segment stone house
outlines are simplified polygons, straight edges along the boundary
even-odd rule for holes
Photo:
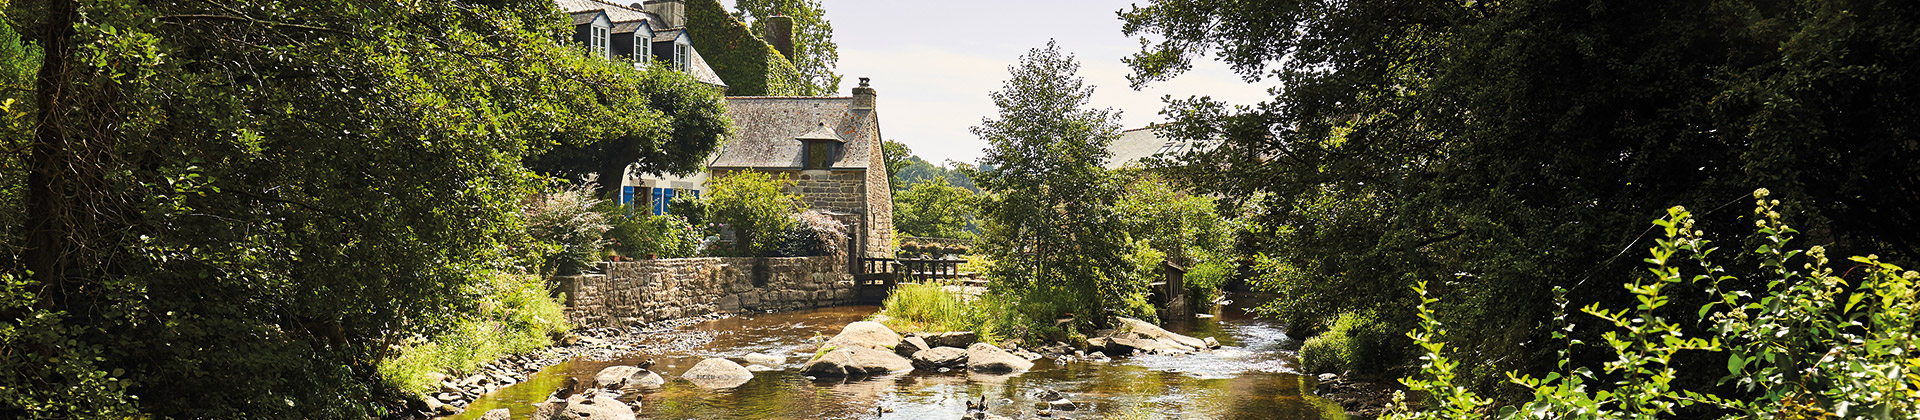
[[[856,246],[851,255],[879,258],[893,258],[893,233],[891,188],[882,152],[882,139],[875,91],[864,77],[849,97],[727,97],[729,112],[736,126],[736,132],[710,164],[710,170],[715,176],[737,171],[760,171],[784,175],[794,182],[790,192],[798,194],[812,208],[831,212],[852,227]]]

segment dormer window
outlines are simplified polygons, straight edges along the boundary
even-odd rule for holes
[[[845,142],[822,122],[813,130],[796,138],[802,143],[803,169],[810,170],[819,170],[830,169],[837,160],[839,149]]]
[[[691,50],[690,46],[684,43],[675,42],[674,47],[674,65],[679,71],[686,72],[690,72]]]
[[[591,33],[589,42],[592,53],[597,56],[610,59],[610,39],[609,41],[610,28],[594,25],[591,29]]]
[[[652,34],[650,30],[643,29],[635,32],[633,51],[633,59],[636,63],[645,64],[651,63],[652,53],[651,49]]]

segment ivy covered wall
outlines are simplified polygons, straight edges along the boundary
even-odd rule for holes
[[[686,4],[686,25],[692,36],[693,45],[710,66],[728,86],[726,94],[730,96],[797,96],[801,94],[802,78],[796,68],[776,50],[764,41],[754,36],[745,24],[730,14],[718,0],[688,0]]]

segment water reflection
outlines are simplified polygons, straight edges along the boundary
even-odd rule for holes
[[[817,350],[818,344],[846,324],[872,314],[874,307],[844,307],[786,313],[738,316],[704,323],[693,327],[716,333],[712,342],[685,354],[635,354],[611,361],[576,360],[548,368],[530,380],[486,396],[458,418],[473,418],[490,408],[509,407],[517,419],[531,417],[531,404],[542,401],[571,375],[588,384],[602,367],[655,360],[654,370],[669,378],[662,388],[629,391],[624,401],[641,401],[640,417],[655,419],[955,419],[965,413],[965,402],[986,397],[991,413],[1018,418],[1034,417],[1040,389],[1058,391],[1083,405],[1073,412],[1055,412],[1065,418],[1203,419],[1337,419],[1341,410],[1325,400],[1303,395],[1282,329],[1272,322],[1251,317],[1244,310],[1255,305],[1235,304],[1215,310],[1212,317],[1169,328],[1198,337],[1213,337],[1224,346],[1215,352],[1175,356],[1140,356],[1107,362],[1039,360],[1029,373],[1007,376],[960,373],[916,372],[862,380],[812,380],[798,373],[798,367]],[[705,389],[678,377],[705,357],[724,357],[739,361],[753,353],[785,357],[786,363],[777,370],[758,371],[751,381],[734,388]]]

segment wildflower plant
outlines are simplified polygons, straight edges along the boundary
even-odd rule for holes
[[[1585,366],[1569,366],[1569,349],[1586,344],[1570,338],[1571,324],[1565,321],[1565,290],[1555,290],[1562,309],[1555,337],[1568,343],[1557,369],[1540,378],[1509,372],[1510,381],[1533,390],[1534,400],[1518,406],[1485,411],[1488,401],[1452,383],[1456,363],[1449,360],[1439,339],[1445,334],[1427,306],[1438,299],[1426,297],[1424,282],[1419,284],[1421,328],[1409,334],[1426,352],[1420,375],[1402,380],[1412,392],[1432,396],[1427,410],[1398,409],[1390,419],[1526,418],[1531,419],[1672,419],[1679,408],[1703,403],[1729,412],[1728,419],[1905,419],[1920,416],[1920,345],[1915,339],[1917,303],[1913,286],[1920,275],[1870,256],[1851,258],[1860,277],[1852,282],[1831,270],[1824,246],[1796,249],[1790,243],[1798,232],[1783,222],[1767,189],[1754,191],[1761,282],[1746,282],[1713,261],[1715,247],[1694,224],[1692,214],[1680,206],[1669,209],[1667,216],[1653,223],[1665,231],[1646,259],[1651,273],[1624,286],[1638,301],[1634,308],[1610,309],[1591,304],[1580,311],[1613,324],[1602,336],[1616,358],[1601,364],[1601,375]],[[1725,356],[1725,372],[1718,384],[1731,384],[1741,397],[1724,397],[1674,387],[1681,375],[1715,375],[1696,366],[1675,366],[1675,356],[1695,351]],[[1689,337],[1659,309],[1672,304],[1668,289],[1688,285],[1709,295],[1694,321],[1710,327],[1710,337]],[[1731,284],[1759,284],[1759,290],[1733,289]]]

